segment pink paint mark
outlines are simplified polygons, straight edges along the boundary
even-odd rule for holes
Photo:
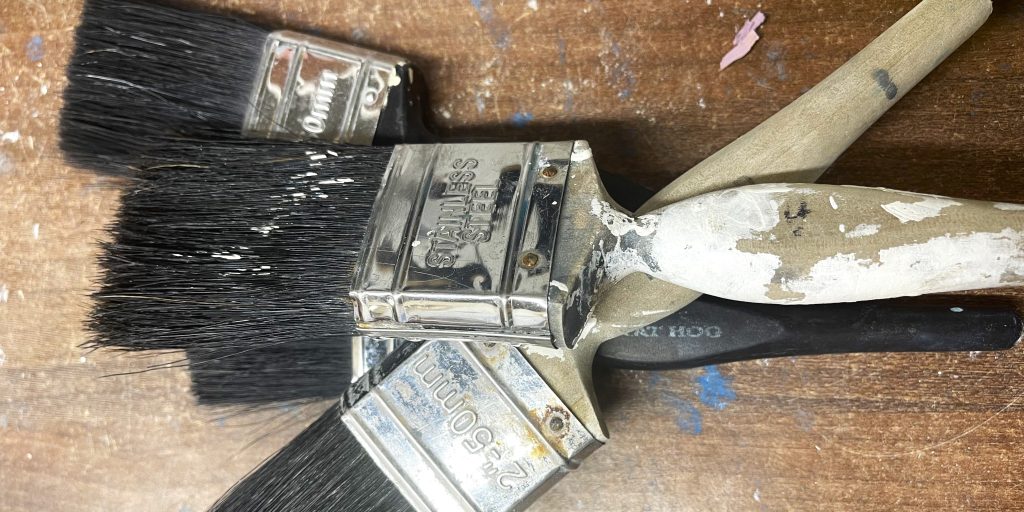
[[[765,21],[765,15],[760,10],[751,19],[745,22],[732,41],[733,47],[722,59],[720,63],[720,70],[723,70],[730,65],[748,54],[754,45],[760,38],[756,31]]]

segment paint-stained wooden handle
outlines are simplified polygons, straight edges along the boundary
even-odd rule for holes
[[[711,192],[669,206],[637,219],[631,224],[640,236],[619,239],[607,258],[610,264],[625,263],[632,268],[609,269],[613,274],[639,270],[690,289],[733,300],[781,304],[824,304],[1018,285],[1024,282],[1024,205],[975,201],[873,188],[829,185],[763,184]]]
[[[699,164],[669,185],[646,204],[641,213],[702,193],[748,183],[781,182],[813,182],[851,144],[892,105],[976,31],[991,14],[991,0],[924,0],[847,63],[801,97],[760,125]],[[660,319],[684,306],[697,297],[698,293],[643,275],[632,275],[603,290],[594,314],[602,328],[592,332],[595,338],[607,339]]]

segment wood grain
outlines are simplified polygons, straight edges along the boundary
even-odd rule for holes
[[[913,6],[913,0],[798,1],[644,0],[630,2],[321,0],[281,3],[235,0],[212,4],[273,25],[310,31],[407,55],[422,66],[432,96],[433,118],[446,135],[534,139],[589,139],[603,168],[659,187],[775,112],[830,72]],[[1024,378],[1024,347],[1003,353],[839,356],[758,361],[700,370],[656,373],[603,371],[598,382],[612,440],[537,503],[534,510],[769,510],[833,508],[867,510],[1012,510],[1024,495]],[[0,344],[0,497],[3,510],[142,510],[201,511],[235,481],[298,432],[318,409],[267,411],[256,417],[199,409],[188,396],[188,378],[181,369],[104,378],[180,357],[84,353],[82,324],[95,275],[95,246],[118,201],[112,185],[64,166],[56,149],[55,130],[65,63],[81,3],[30,0],[0,3]],[[825,176],[828,183],[882,186],[977,199],[1024,202],[1024,61],[1018,29],[1024,20],[1021,1],[1001,1],[984,29],[888,113]],[[722,73],[717,65],[735,31],[760,5],[769,17],[754,52]],[[1018,290],[1000,293],[1022,303]]]

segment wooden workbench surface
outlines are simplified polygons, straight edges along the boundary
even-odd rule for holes
[[[913,6],[915,0],[808,0],[468,1],[232,0],[215,3],[269,24],[306,30],[408,55],[425,71],[435,121],[446,134],[478,134],[514,139],[589,139],[602,168],[658,187],[752,127],[829,73]],[[673,373],[602,372],[598,384],[613,440],[539,501],[534,511],[858,509],[862,510],[1019,509],[1024,492],[1024,348],[1002,353],[919,355],[863,355],[767,360]],[[181,369],[108,377],[179,357],[86,353],[77,347],[87,338],[81,326],[96,273],[95,246],[118,201],[111,184],[62,165],[55,136],[63,77],[80,3],[60,0],[5,0],[0,5],[0,507],[10,511],[199,511],[316,416],[318,407],[276,410],[244,418],[197,408],[188,397],[188,377]],[[974,198],[1024,202],[1024,8],[1019,1],[1000,1],[989,24],[880,121],[826,175],[827,182],[891,187]],[[760,41],[747,58],[720,73],[717,65],[737,28],[760,7],[769,16]]]

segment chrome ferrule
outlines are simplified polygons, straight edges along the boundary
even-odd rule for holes
[[[550,318],[563,318],[562,310],[573,291],[560,276],[555,251],[574,151],[582,142],[547,143],[439,144],[396,146],[369,222],[368,233],[356,271],[352,290],[358,327],[372,335],[420,340],[502,342],[560,347],[563,325],[552,325]]]
[[[422,511],[452,511],[461,510],[498,511],[522,510],[601,444],[558,397],[517,349],[507,344],[473,344],[428,342],[402,345],[390,357],[351,386],[343,398],[342,420],[377,464],[416,509]]]
[[[383,53],[290,31],[278,31],[268,35],[244,123],[243,134],[257,138],[301,140],[312,139],[330,142],[369,145],[373,141],[381,114],[387,103],[390,88],[402,85],[398,68],[406,63],[404,59]]]

